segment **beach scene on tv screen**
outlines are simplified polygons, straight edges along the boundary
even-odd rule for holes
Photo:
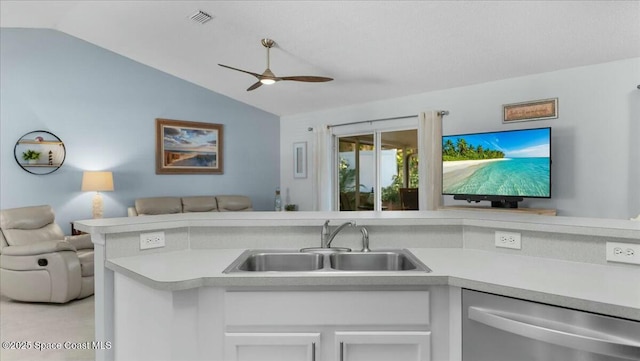
[[[546,128],[527,130],[447,136],[443,136],[443,194],[520,196],[527,197],[550,197],[550,130]]]

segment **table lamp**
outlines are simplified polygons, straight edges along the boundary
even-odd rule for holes
[[[113,191],[114,189],[112,172],[106,171],[85,171],[83,174],[81,191],[95,191],[96,193],[93,199],[93,211],[92,209],[93,218],[103,218],[103,200],[100,191]]]

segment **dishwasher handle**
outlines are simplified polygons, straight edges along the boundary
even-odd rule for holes
[[[570,348],[609,356],[635,360],[640,360],[640,342],[606,334],[583,329],[570,325],[529,316],[471,306],[468,310],[468,318],[475,321],[506,332],[537,340]],[[558,329],[547,327],[553,324],[562,326]]]

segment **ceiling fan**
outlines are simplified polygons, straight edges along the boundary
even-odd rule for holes
[[[261,40],[262,45],[267,49],[267,69],[261,74],[256,73],[244,70],[221,64],[218,65],[226,68],[238,71],[252,75],[258,79],[258,81],[249,87],[246,91],[251,91],[256,89],[263,85],[269,85],[282,80],[287,81],[314,82],[327,82],[333,80],[333,78],[316,76],[295,76],[277,77],[270,69],[270,49],[275,45],[275,41],[266,38]]]

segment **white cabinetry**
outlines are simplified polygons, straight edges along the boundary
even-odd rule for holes
[[[180,291],[165,291],[153,289],[116,272],[114,282],[114,360],[119,361],[137,360],[170,361],[357,361],[361,360],[428,361],[451,361],[460,359],[450,350],[459,349],[459,344],[453,348],[448,347],[456,334],[449,324],[451,306],[448,286],[417,287],[408,290],[391,287],[361,287],[357,290],[295,288],[271,291],[257,290],[230,290],[218,287],[204,287]]]
[[[332,361],[374,361],[378,360],[411,361],[432,361],[431,336],[432,331],[430,299],[433,292],[425,290],[410,290],[310,291],[258,291],[226,292],[224,298],[225,328],[225,360],[234,361],[295,360]],[[437,314],[448,314],[445,310]]]
[[[430,361],[430,331],[335,331],[334,336],[334,353],[321,358],[324,360],[347,361]],[[247,333],[225,333],[225,361],[299,361],[303,360],[312,361],[321,360],[319,352],[322,347],[321,340],[321,333],[283,333],[273,332]],[[330,332],[324,336],[330,337]]]
[[[316,348],[320,341],[320,333],[225,333],[225,361],[232,361],[316,361]]]
[[[399,361],[430,361],[430,332],[403,332],[399,331],[375,332],[356,331],[358,332],[335,332],[335,342],[337,347],[335,360],[344,361],[386,361],[390,360]]]

